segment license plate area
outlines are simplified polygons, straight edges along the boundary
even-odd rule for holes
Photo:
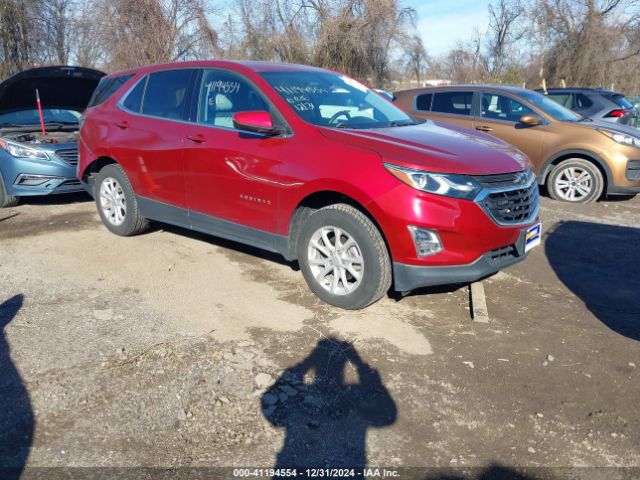
[[[526,253],[537,246],[541,245],[541,223],[538,223],[533,226],[526,229],[525,232],[525,245],[524,249],[525,253]]]

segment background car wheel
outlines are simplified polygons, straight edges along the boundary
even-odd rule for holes
[[[123,236],[132,236],[142,232],[148,227],[148,221],[140,215],[134,192],[129,181],[121,167],[116,164],[110,164],[101,169],[96,176],[94,184],[94,196],[99,214],[106,227],[113,233]]]
[[[310,289],[322,300],[332,305],[347,309],[361,309],[379,300],[390,288],[392,279],[390,258],[386,245],[379,231],[370,219],[355,207],[345,204],[337,204],[317,210],[310,215],[303,226],[298,243],[298,259],[302,273]]]
[[[548,190],[551,197],[556,200],[578,203],[591,203],[601,197],[604,187],[604,179],[602,174],[596,165],[586,160],[580,159],[570,159],[562,162],[555,167],[550,174],[547,184]]]
[[[13,196],[7,194],[4,186],[4,182],[2,177],[0,174],[0,208],[5,208],[12,207],[18,205],[19,201],[19,197]]]

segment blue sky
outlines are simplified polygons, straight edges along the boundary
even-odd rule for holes
[[[429,55],[436,56],[445,53],[450,49],[455,47],[457,42],[468,40],[472,35],[473,30],[477,27],[481,33],[485,33],[488,22],[488,8],[489,0],[405,0],[405,4],[416,9],[418,15],[417,20],[417,28],[424,41],[425,46]]]

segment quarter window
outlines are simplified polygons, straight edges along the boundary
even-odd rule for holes
[[[143,80],[139,81],[133,89],[129,93],[123,102],[122,105],[129,110],[136,113],[139,113],[141,108],[143,96],[146,84],[148,77],[145,77]]]
[[[234,128],[232,117],[235,113],[247,111],[271,111],[270,105],[258,91],[244,79],[234,74],[221,70],[204,70],[201,83],[198,106],[198,122],[221,127]]]
[[[581,109],[585,109],[589,108],[593,106],[593,103],[591,99],[586,95],[582,93],[578,93],[575,98],[576,108]]]
[[[133,74],[127,74],[114,77],[103,77],[100,81],[93,94],[87,106],[88,109],[103,103],[115,93],[126,82],[133,77]]]
[[[172,70],[157,72],[150,74],[148,78],[142,106],[142,113],[147,115],[171,119],[184,120],[187,118],[187,107],[189,102],[188,95],[189,86],[192,74],[195,71],[191,69],[177,69]]]
[[[499,120],[517,123],[523,115],[535,115],[534,111],[528,107],[510,97],[503,95],[488,93],[482,93],[482,102],[481,115],[483,118]]]
[[[465,115],[469,116],[471,113],[473,98],[473,91],[446,91],[444,92],[438,92],[434,94],[431,111],[434,112]]]

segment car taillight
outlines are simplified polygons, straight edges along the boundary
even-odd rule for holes
[[[612,117],[619,118],[627,114],[628,112],[628,110],[622,109],[615,109],[608,113],[605,117]]]

